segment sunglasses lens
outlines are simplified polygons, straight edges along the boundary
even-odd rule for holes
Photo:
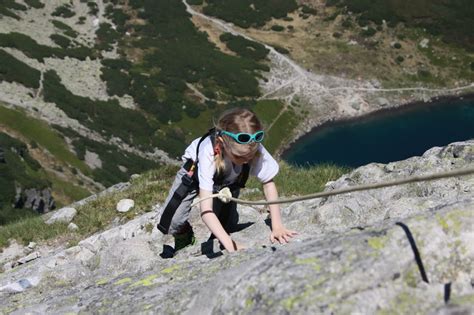
[[[242,133],[238,135],[238,141],[245,144],[246,143],[247,143],[251,140],[251,136],[248,134]]]
[[[262,131],[260,131],[256,133],[255,134],[254,136],[255,142],[260,142],[262,141],[264,137],[264,132]]]

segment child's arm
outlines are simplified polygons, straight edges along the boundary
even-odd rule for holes
[[[204,200],[200,203],[201,215],[202,219],[206,225],[209,229],[214,235],[229,252],[235,251],[234,244],[231,238],[224,229],[221,224],[219,220],[213,211],[213,199]],[[203,199],[207,197],[212,194],[212,192],[200,189],[199,198]]]
[[[271,243],[277,241],[281,244],[288,243],[289,239],[290,238],[297,234],[295,231],[288,230],[284,227],[282,223],[279,204],[273,204],[269,206],[271,216],[272,232],[270,236]],[[278,194],[277,189],[275,184],[272,180],[263,184],[263,188],[265,196],[267,201],[272,201],[278,199]]]

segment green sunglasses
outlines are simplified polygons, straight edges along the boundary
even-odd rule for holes
[[[264,131],[262,130],[257,132],[253,134],[245,133],[238,133],[236,134],[226,131],[223,130],[219,132],[222,134],[230,137],[240,144],[248,144],[252,142],[254,142],[259,143],[263,141],[264,137]]]

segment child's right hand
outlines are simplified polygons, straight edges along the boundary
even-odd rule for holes
[[[243,250],[247,248],[243,245],[238,243],[234,243],[236,244],[237,251]]]
[[[243,245],[238,243],[233,240],[232,239],[233,248],[229,250],[230,249],[226,249],[230,252],[233,252],[241,250],[244,250],[245,249],[245,245],[244,247]]]

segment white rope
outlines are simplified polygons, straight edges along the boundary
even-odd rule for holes
[[[199,199],[201,198],[196,198],[192,204],[192,207],[196,206],[196,205],[205,200],[206,200],[218,197],[222,202],[227,203],[228,203],[234,199],[230,190],[228,187],[226,187],[222,189],[217,193],[213,194],[205,198]]]
[[[359,191],[382,188],[410,183],[426,181],[431,181],[451,177],[464,176],[474,174],[474,167],[469,168],[461,169],[432,174],[418,176],[414,176],[402,179],[392,181],[362,185],[324,192],[320,192],[312,194],[296,197],[279,199],[271,201],[249,201],[232,197],[232,195],[229,188],[227,187],[216,193],[202,199],[196,198],[192,205],[194,206],[205,200],[218,197],[222,202],[227,203],[231,201],[242,204],[251,205],[265,205],[287,203],[311,199],[319,198],[336,195],[352,192]]]

